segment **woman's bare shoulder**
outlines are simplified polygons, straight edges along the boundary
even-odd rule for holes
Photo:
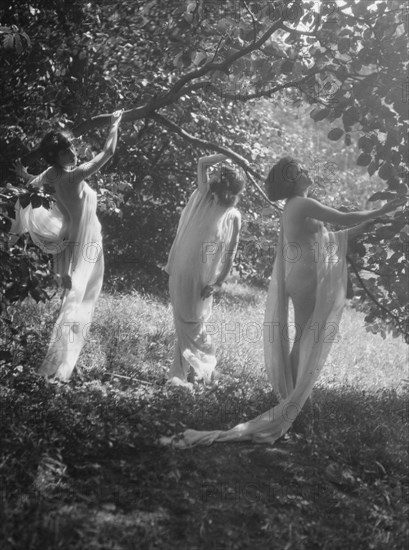
[[[311,208],[311,207],[321,204],[314,199],[307,197],[297,196],[287,200],[283,213],[290,217],[295,216],[307,216]]]
[[[300,208],[304,206],[304,205],[315,204],[319,202],[310,197],[298,196],[294,196],[287,200],[285,207],[286,208]]]

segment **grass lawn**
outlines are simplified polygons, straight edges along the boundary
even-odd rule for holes
[[[15,317],[32,331],[25,351],[16,351],[13,368],[0,367],[1,423],[0,494],[0,548],[5,549],[113,549],[250,549],[277,550],[329,549],[333,550],[404,549],[409,541],[409,484],[407,475],[408,397],[407,346],[400,340],[366,333],[362,314],[346,308],[338,341],[333,348],[313,393],[312,403],[302,412],[287,435],[272,446],[243,443],[218,444],[181,451],[158,446],[157,438],[186,429],[225,429],[260,414],[277,402],[264,372],[261,331],[266,293],[230,283],[215,305],[211,328],[218,351],[220,382],[212,387],[197,386],[195,392],[166,386],[166,372],[171,362],[174,337],[171,311],[165,300],[137,293],[118,295],[104,294],[98,302],[95,320],[73,378],[68,384],[45,382],[35,374],[46,347],[58,301],[45,305],[27,304]]]

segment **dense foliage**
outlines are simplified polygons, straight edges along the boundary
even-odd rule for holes
[[[264,2],[159,0],[123,2],[106,1],[84,3],[77,0],[2,1],[1,5],[1,48],[2,97],[0,101],[2,186],[8,185],[1,195],[2,314],[6,314],[9,303],[29,295],[38,300],[47,297],[41,290],[50,279],[49,260],[43,257],[33,258],[30,246],[7,248],[8,220],[16,194],[39,205],[38,193],[19,186],[9,168],[16,157],[23,156],[34,173],[43,168],[33,150],[40,136],[51,127],[71,128],[76,136],[84,135],[79,154],[85,159],[101,146],[109,114],[116,108],[125,108],[119,147],[114,159],[92,183],[99,188],[101,214],[112,281],[119,282],[125,265],[131,274],[142,268],[160,285],[165,281],[160,267],[166,258],[181,209],[193,188],[196,158],[210,151],[223,151],[257,179],[281,153],[293,153],[313,168],[318,191],[331,205],[361,208],[363,196],[376,189],[373,200],[408,194],[407,56],[406,51],[407,13],[400,2],[284,0]],[[404,333],[408,307],[407,266],[409,231],[407,212],[399,212],[351,250],[356,271],[368,290],[357,284],[356,296],[374,330],[392,329]],[[237,267],[242,275],[253,281],[265,280],[271,268],[271,247],[275,226],[259,220],[258,212],[264,201],[251,184],[241,206],[246,215]],[[359,168],[355,172],[340,159],[355,157]],[[321,151],[317,158],[317,146],[311,134],[319,138]],[[15,277],[23,260],[27,269]],[[310,122],[300,115],[308,109]],[[363,169],[372,177],[368,185]],[[365,268],[371,276],[361,276]]]

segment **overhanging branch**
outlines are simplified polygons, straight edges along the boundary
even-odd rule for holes
[[[236,101],[242,101],[244,102],[255,99],[259,99],[265,97],[269,98],[272,95],[280,91],[290,88],[296,88],[307,95],[302,86],[306,82],[320,72],[320,70],[312,70],[312,71],[299,80],[295,80],[257,91],[256,92],[247,94],[234,92],[221,92],[217,86],[209,80],[197,82],[185,88],[183,93],[185,94],[202,89],[207,93],[212,92],[217,96],[224,99]]]
[[[177,81],[169,91],[162,95],[153,97],[150,102],[141,106],[125,111],[122,117],[122,122],[132,122],[139,119],[145,118],[154,112],[164,107],[173,103],[184,94],[183,90],[186,84],[204,76],[211,72],[217,71],[226,72],[233,63],[239,59],[260,48],[276,30],[280,28],[282,19],[280,18],[264,32],[259,39],[244,47],[236,51],[222,61],[218,63],[212,61],[199,68],[185,74]],[[111,114],[102,114],[94,117],[76,126],[72,131],[75,137],[79,136],[90,130],[107,125],[110,122]]]
[[[181,77],[169,91],[165,97],[171,96],[178,93],[187,83],[202,77],[210,72],[219,71],[226,72],[231,65],[237,60],[258,49],[267,41],[273,33],[280,28],[282,22],[282,18],[280,18],[263,33],[259,39],[236,51],[221,62],[219,63],[211,62],[206,64],[201,68],[190,72]]]
[[[259,173],[251,167],[247,160],[233,151],[220,145],[212,143],[196,136],[191,135],[176,124],[163,116],[155,113],[150,116],[162,125],[179,135],[184,139],[195,145],[204,149],[212,150],[223,154],[241,167],[246,173],[251,183],[264,199],[278,211],[282,210],[275,204],[270,201],[255,179],[262,179]]]

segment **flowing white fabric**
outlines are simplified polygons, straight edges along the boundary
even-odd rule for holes
[[[70,283],[66,288],[57,320],[52,332],[51,339],[46,356],[38,372],[45,376],[55,376],[66,381],[71,375],[81,350],[88,336],[95,305],[102,287],[104,268],[101,227],[96,214],[97,202],[97,194],[85,182],[78,204],[76,205],[77,223],[65,218],[55,202],[49,210],[42,207],[34,208],[30,205],[23,209],[19,203],[16,204],[16,218],[13,222],[10,233],[15,234],[29,233],[34,243],[45,252],[54,254],[54,270],[66,283],[69,275]]]
[[[202,300],[201,292],[205,286],[215,283],[223,268],[223,264],[233,252],[229,248],[233,231],[234,219],[241,214],[233,207],[227,209],[215,203],[207,186],[202,184],[192,195],[181,215],[176,237],[171,248],[165,269],[169,275],[169,288],[177,337],[175,347],[173,364],[169,373],[169,379],[176,377],[186,381],[190,366],[194,368],[197,378],[209,380],[217,362],[211,337],[207,330],[207,324],[212,312],[213,297]]]
[[[162,438],[161,443],[183,448],[199,445],[208,445],[214,442],[223,442],[249,440],[256,442],[272,444],[286,433],[305,403],[324,364],[332,343],[335,339],[345,301],[347,281],[346,261],[347,231],[331,233],[323,228],[316,234],[320,252],[317,260],[316,299],[314,310],[306,329],[301,336],[299,360],[295,385],[292,378],[289,356],[288,317],[288,301],[285,290],[285,267],[282,228],[280,232],[280,241],[268,293],[264,325],[264,344],[266,368],[270,381],[282,398],[278,405],[250,421],[238,425],[227,431],[206,431],[186,430],[182,435],[169,438]]]
[[[17,240],[20,234],[27,232],[29,233],[34,243],[46,253],[51,254],[58,254],[62,253],[67,244],[66,238],[67,234],[67,224],[61,212],[56,203],[52,203],[49,210],[41,206],[33,208],[31,204],[23,208],[18,200],[15,206],[16,218],[12,221],[12,225],[10,231],[11,239],[11,243]]]

